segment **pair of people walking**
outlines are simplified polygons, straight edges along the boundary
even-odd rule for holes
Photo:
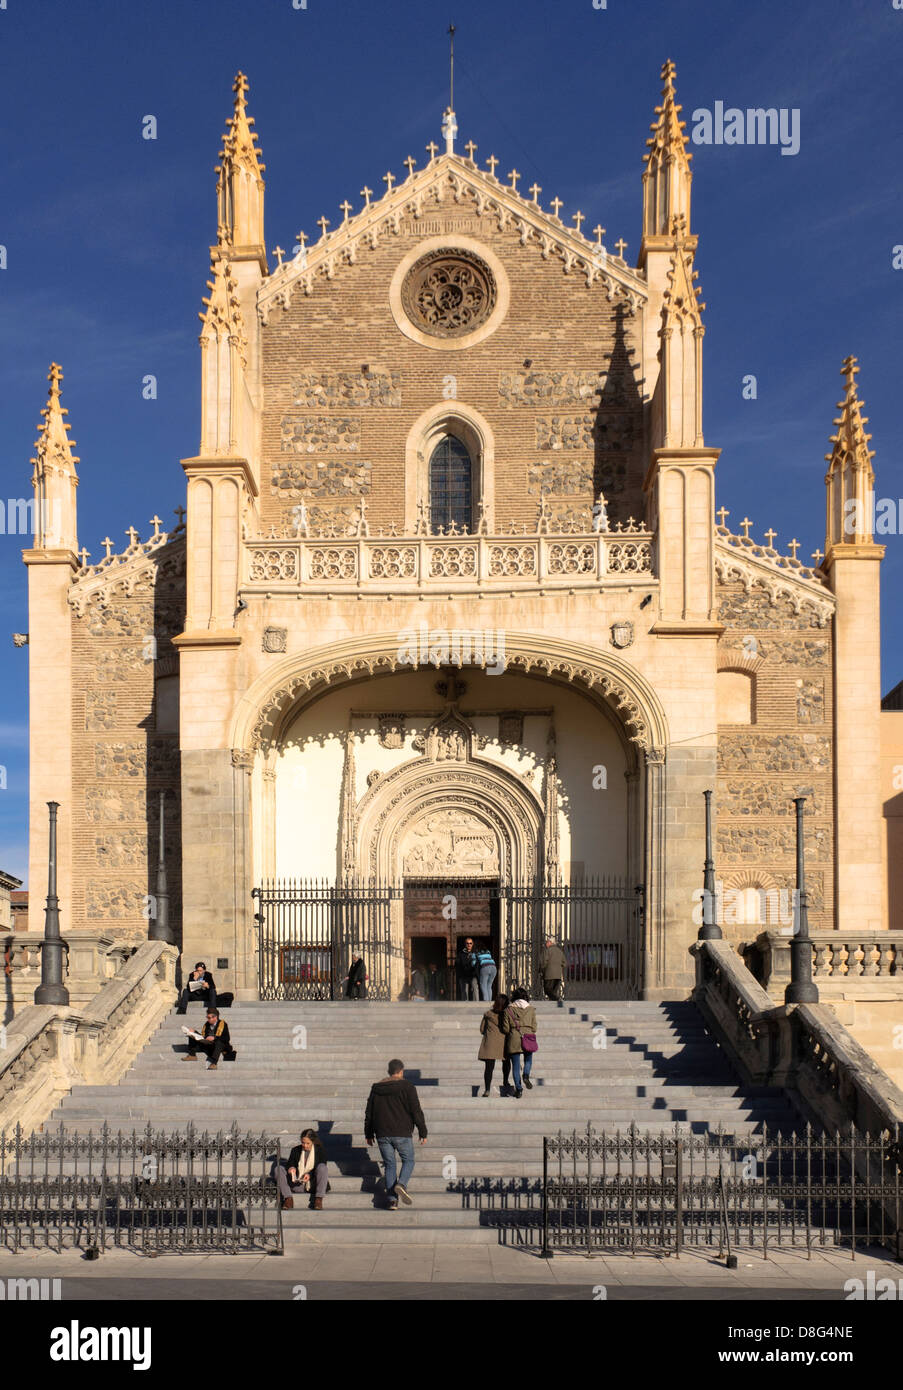
[[[465,1000],[478,998],[488,1002],[492,997],[492,987],[497,974],[497,966],[488,943],[475,947],[473,938],[467,937],[458,952],[456,960],[456,970],[458,982],[458,998]]]
[[[509,1076],[513,1073],[515,1098],[521,1099],[524,1087],[532,1089],[531,1075],[533,1056],[537,1048],[536,1031],[537,1025],[536,1012],[525,989],[517,986],[510,997],[501,994],[481,1019],[481,1042],[477,1057],[484,1062],[484,1098],[489,1096],[496,1061],[502,1061],[502,1093],[509,1089]]]

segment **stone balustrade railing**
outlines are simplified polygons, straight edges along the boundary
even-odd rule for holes
[[[61,1098],[76,1084],[112,1084],[118,1081],[176,999],[175,971],[178,949],[160,942],[144,942],[121,964],[117,974],[103,984],[87,1007],[27,1006],[0,1030],[0,1130],[20,1125],[27,1134],[44,1122]]]
[[[797,1092],[813,1118],[831,1130],[853,1123],[862,1131],[877,1135],[886,1130],[895,1135],[903,1122],[903,1093],[837,1019],[828,1005],[777,1005],[746,967],[732,946],[724,941],[700,941],[691,948],[696,962],[696,985],[692,995],[717,1037],[750,1084],[784,1086]]]
[[[853,934],[827,930],[810,930],[814,980],[831,995],[838,986],[855,986],[857,992],[874,981],[875,988],[897,990],[903,995],[903,931],[872,930]],[[774,931],[764,931],[756,938],[755,949],[761,965],[754,970],[768,990],[781,992],[790,979],[790,949],[793,935]]]
[[[89,1002],[109,979],[115,976],[145,938],[137,935],[114,936],[94,929],[67,931],[64,938],[68,947],[66,966],[66,985],[69,992],[71,1005],[78,1007]],[[2,937],[5,965],[6,1001],[5,1019],[7,1023],[22,1008],[32,1004],[35,990],[41,981],[41,954],[44,935],[27,931],[3,933]]]
[[[355,536],[325,539],[247,540],[242,591],[253,592],[303,587],[306,592],[337,592],[365,587],[368,592],[431,592],[554,590],[654,580],[653,537],[637,529],[603,534],[547,534],[492,536],[481,535],[386,537]]]

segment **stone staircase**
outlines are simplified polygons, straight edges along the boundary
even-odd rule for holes
[[[309,1211],[303,1197],[284,1216],[285,1242],[497,1242],[503,1229],[538,1221],[543,1135],[592,1126],[609,1130],[681,1128],[741,1134],[762,1126],[789,1131],[803,1122],[781,1090],[744,1086],[691,1003],[537,1003],[539,1051],[533,1069],[534,1088],[519,1099],[501,1095],[501,1067],[497,1062],[491,1098],[482,1098],[482,1063],[478,1062],[480,1003],[241,1003],[226,1012],[238,1059],[208,1073],[205,1062],[182,1064],[184,1018],[170,1014],[117,1086],[76,1086],[48,1121],[79,1133],[108,1124],[113,1130],[154,1129],[245,1130],[280,1138],[284,1157],[305,1126],[319,1129],[329,1156],[331,1189],[322,1212]],[[368,1150],[363,1139],[364,1108],[371,1082],[382,1078],[392,1055],[405,1061],[407,1076],[417,1084],[429,1131],[428,1145],[417,1148],[411,1207],[386,1210],[376,1148]],[[191,1009],[187,1022],[201,1021],[200,1007]]]

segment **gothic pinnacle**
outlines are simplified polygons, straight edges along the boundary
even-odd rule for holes
[[[74,465],[81,460],[71,452],[75,442],[68,437],[71,426],[64,418],[69,413],[67,408],[61,405],[61,385],[63,378],[63,373],[59,364],[52,362],[47,378],[50,384],[47,403],[40,411],[43,423],[39,428],[39,436],[35,443],[35,447],[41,456],[54,447],[59,454]],[[33,458],[31,462],[36,465],[37,460]]]

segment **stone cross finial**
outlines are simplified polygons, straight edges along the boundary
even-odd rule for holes
[[[622,237],[615,244],[620,258],[624,260],[624,251],[628,244]]]
[[[321,239],[325,239],[327,234],[326,229],[330,224],[329,220],[322,216],[317,222],[317,225],[321,227]]]
[[[299,231],[296,236],[296,240],[300,247],[303,249],[308,238],[308,235],[303,231]]]
[[[753,524],[751,520],[745,517],[740,524],[744,529],[744,539],[749,539],[749,527]]]
[[[138,538],[138,533],[134,527],[130,526],[125,533],[130,537],[130,544],[129,548],[133,548],[135,545]]]
[[[396,180],[394,175],[389,170],[383,177],[383,181],[387,183],[387,189],[389,193],[391,193],[393,184]]]
[[[177,524],[180,528],[183,525],[184,519],[186,513],[185,508],[180,505],[175,508],[174,511],[178,519]]]
[[[726,519],[730,514],[729,510],[722,506],[716,514],[722,527],[726,527]]]
[[[538,194],[542,191],[541,187],[535,182],[528,190],[532,195],[532,200],[534,205],[538,205]]]
[[[109,561],[114,543],[108,536],[102,542],[106,550],[106,554],[105,558]]]
[[[429,154],[432,161],[435,157],[439,147],[433,140],[424,147]]]
[[[563,201],[556,197],[555,199],[551,200],[550,205],[554,210],[554,215],[558,220],[560,208],[563,204]]]
[[[412,177],[414,169],[416,166],[416,162],[412,156],[408,156],[403,162],[408,169],[408,177]]]
[[[508,178],[511,180],[510,186],[513,191],[517,191],[517,180],[521,177],[520,172],[515,169],[509,172]]]
[[[153,539],[157,539],[160,534],[160,526],[162,523],[161,519],[156,514],[149,520],[154,527]]]
[[[373,190],[365,185],[360,191],[361,196],[365,197],[365,207],[370,207],[370,200]]]
[[[349,214],[352,208],[350,202],[346,199],[339,205],[344,214],[343,222],[347,222]]]
[[[606,229],[599,224],[593,229],[593,233],[596,237],[597,241],[597,245],[601,247],[602,243],[602,239],[605,233]]]
[[[466,143],[464,147],[467,150],[470,161],[474,163],[474,153],[479,147],[471,140]]]
[[[576,221],[576,229],[578,233],[580,233],[582,222],[585,218],[585,215],[579,210],[574,214],[572,216],[572,220]]]
[[[87,559],[91,552],[88,552],[86,548],[82,547],[81,551],[79,552],[81,559],[81,564],[83,568],[87,567]]]
[[[272,254],[276,256],[278,260],[278,265],[280,269],[283,263],[284,249],[277,245],[273,250]]]
[[[797,554],[800,544],[798,540],[794,538],[788,543],[788,547],[791,551],[793,560],[797,560]]]
[[[812,552],[811,557],[816,563],[816,567],[820,566],[821,561],[824,557],[822,552],[818,549],[814,552]]]
[[[500,161],[492,154],[486,161],[487,166],[489,167],[491,176],[495,178],[495,169]]]
[[[777,534],[772,527],[770,528],[764,533],[767,540],[768,540],[769,548],[774,548],[773,543]]]

